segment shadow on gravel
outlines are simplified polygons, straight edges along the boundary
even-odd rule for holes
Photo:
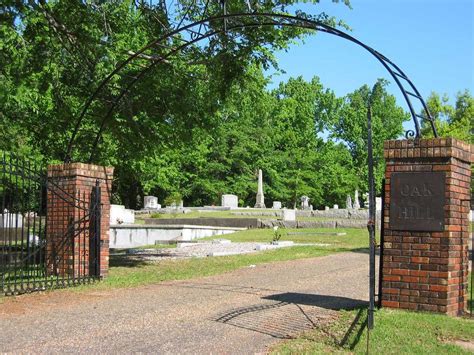
[[[138,258],[131,257],[127,255],[110,255],[109,265],[111,268],[116,267],[138,267],[147,265],[147,264],[146,260],[145,260]]]
[[[222,323],[268,335],[281,339],[288,339],[293,338],[301,333],[315,328],[324,329],[326,325],[333,321],[337,315],[335,311],[343,309],[354,309],[360,307],[366,306],[368,302],[343,297],[324,295],[318,295],[294,293],[282,293],[266,296],[261,298],[265,303],[234,309],[218,315],[211,320]],[[360,316],[358,316],[342,341],[335,340],[339,343],[344,345],[355,337],[352,334],[360,322]],[[356,338],[360,338],[360,333]]]
[[[271,337],[281,339],[289,339],[293,338],[299,333],[310,330],[319,325],[329,322],[332,317],[331,315],[323,312],[317,312],[315,306],[312,310],[306,309],[296,304],[292,304],[283,302],[259,304],[246,307],[234,309],[219,315],[211,320],[221,323],[271,336]]]
[[[282,293],[263,297],[261,298],[271,300],[295,304],[313,306],[333,310],[350,310],[365,306],[369,303],[365,301],[349,298],[336,296],[326,295],[311,294],[293,293]]]

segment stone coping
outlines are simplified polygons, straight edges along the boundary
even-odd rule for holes
[[[439,138],[423,139],[415,138],[417,139],[399,140],[389,140],[384,142],[384,158],[388,160],[410,158],[455,158],[470,163],[474,161],[474,145],[452,138]]]

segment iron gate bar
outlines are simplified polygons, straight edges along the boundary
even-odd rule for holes
[[[210,23],[222,20],[245,19],[250,19],[250,22],[242,22],[223,29],[209,30],[202,34],[198,31],[199,36],[176,48],[170,50],[170,52],[162,56],[140,72],[136,78],[126,85],[127,89],[123,90],[111,106],[103,119],[91,150],[91,162],[103,131],[106,122],[115,109],[118,103],[133,86],[153,67],[171,55],[178,52],[186,47],[206,38],[233,30],[266,26],[277,26],[303,28],[331,34],[348,40],[364,48],[379,61],[394,79],[406,102],[413,120],[416,132],[409,130],[406,137],[422,137],[418,118],[429,120],[434,137],[438,136],[434,121],[425,102],[413,83],[408,77],[396,64],[374,49],[344,32],[319,21],[291,15],[271,13],[237,13],[212,16],[178,28],[162,36],[135,52],[122,62],[105,78],[101,82],[86,102],[76,122],[68,144],[64,160],[66,162],[71,161],[72,150],[83,120],[93,102],[100,99],[99,94],[111,81],[114,76],[120,73],[130,63],[138,58],[148,50],[155,46],[160,45],[164,42],[184,32],[188,32],[195,27],[209,27]],[[426,117],[417,114],[411,102],[409,92],[404,86],[399,78],[405,81],[414,93],[416,98],[421,104]],[[258,19],[271,20],[270,22],[259,22]]]
[[[384,240],[384,235],[385,231],[384,222],[385,200],[386,195],[385,192],[385,177],[382,181],[382,188],[381,197],[382,201],[380,223],[380,234],[379,257],[379,268],[378,291],[378,308],[381,308],[382,304],[382,299],[383,295],[382,290],[382,280],[383,262]]]
[[[39,185],[46,184],[46,175],[38,174],[39,168],[36,162],[33,168],[31,168],[31,165],[26,166],[22,166],[18,162],[20,158],[13,154],[9,154],[9,159],[7,159],[6,151],[1,155],[3,156],[2,165],[2,171],[5,175],[5,165],[11,166],[9,170],[12,175],[15,169],[17,170],[21,169],[21,174],[14,174],[17,180],[20,175],[30,181],[37,183]],[[53,187],[64,194],[62,195],[57,194],[57,196],[66,202],[68,201],[63,195],[64,195],[71,199],[71,198],[77,203],[76,207],[88,211],[87,201],[82,200],[78,197],[73,196],[62,187],[53,180],[49,179],[47,182],[48,186]],[[17,164],[13,163],[11,157],[17,160]]]
[[[14,154],[2,152],[0,162],[0,195],[1,209],[0,242],[0,294],[10,295],[41,290],[56,287],[64,287],[96,280],[98,276],[97,258],[100,254],[100,193],[88,196],[85,191],[68,192],[62,187],[47,181],[46,168]],[[85,244],[87,240],[92,240],[95,248],[95,260],[89,260],[84,252],[88,250]],[[63,220],[55,220],[59,216],[69,216],[69,221],[65,226]]]
[[[369,103],[367,111],[368,149],[368,174],[369,196],[369,217],[367,225],[369,236],[369,297],[368,320],[367,326],[370,331],[374,326],[375,290],[375,223],[376,218],[375,203],[375,194],[373,162],[372,135],[372,120],[371,107]]]

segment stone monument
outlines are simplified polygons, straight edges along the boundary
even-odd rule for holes
[[[346,209],[351,209],[353,208],[352,204],[352,200],[350,195],[347,195],[346,202]]]
[[[256,198],[256,203],[254,207],[255,208],[266,208],[264,201],[263,184],[263,176],[262,171],[263,170],[259,169],[258,174],[258,186]]]
[[[300,200],[301,202],[301,209],[304,210],[308,210],[310,209],[309,202],[310,198],[307,196],[301,196]]]
[[[161,207],[162,206],[158,204],[158,198],[154,196],[144,196],[144,209],[160,209]]]
[[[382,199],[381,197],[377,197],[375,198],[376,206],[376,211],[381,211],[382,209]]]
[[[353,209],[360,209],[359,197],[359,193],[357,189],[356,188],[354,198]]]
[[[134,211],[130,209],[126,209],[124,205],[119,205],[111,204],[110,207],[110,223],[111,225],[122,224],[134,224],[135,222],[135,213]]]
[[[224,207],[237,208],[238,206],[238,197],[237,195],[229,194],[223,194],[221,198],[221,206]]]
[[[273,201],[273,204],[272,209],[281,209],[282,207],[282,203],[279,201]]]
[[[296,210],[292,209],[283,209],[283,216],[282,216],[284,221],[296,221]]]

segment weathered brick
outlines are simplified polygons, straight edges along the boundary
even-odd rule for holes
[[[474,150],[469,144],[450,138],[439,138],[435,139],[421,139],[397,141],[388,141],[384,143],[384,156],[386,160],[386,173],[384,222],[385,236],[392,236],[385,240],[388,244],[383,257],[390,256],[382,271],[384,277],[390,278],[390,297],[384,299],[383,306],[390,307],[434,311],[449,314],[461,314],[466,304],[467,269],[469,226],[467,215],[469,210],[471,162]],[[393,171],[399,172],[418,171],[440,171],[446,173],[445,224],[445,232],[420,232],[390,230],[390,178]],[[400,293],[396,295],[394,289],[399,289]],[[396,239],[401,236],[402,240]]]

